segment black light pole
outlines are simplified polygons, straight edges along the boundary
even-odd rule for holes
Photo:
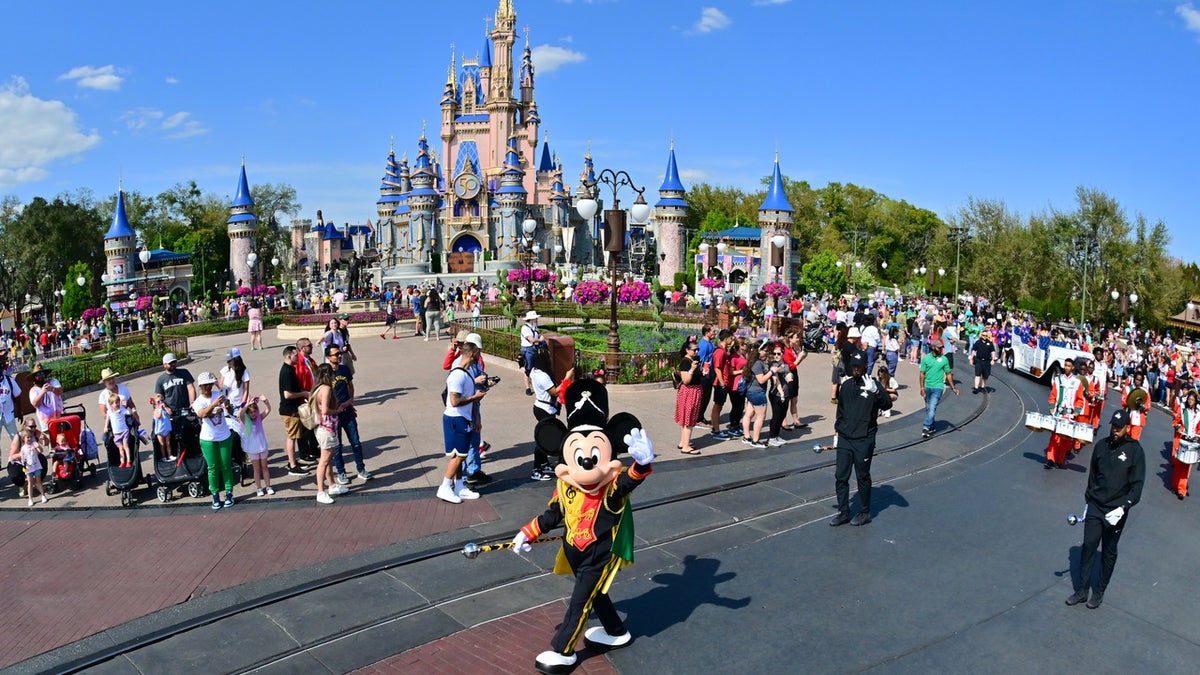
[[[620,341],[617,318],[617,286],[616,279],[619,254],[623,251],[626,227],[626,213],[619,208],[618,191],[621,186],[627,186],[639,194],[631,211],[634,223],[644,223],[649,216],[650,208],[643,198],[644,189],[636,186],[627,172],[605,169],[600,172],[597,182],[587,186],[590,192],[597,184],[602,183],[610,186],[613,198],[612,207],[604,211],[606,232],[605,250],[609,253],[610,281],[610,321],[606,362],[606,371],[616,374],[620,364]],[[590,222],[599,204],[590,196],[577,202],[577,208],[585,220]]]
[[[526,264],[525,301],[527,311],[534,311],[534,304],[532,286],[532,256],[534,245],[533,236],[536,231],[537,225],[537,221],[532,217],[528,217],[523,221],[522,228],[524,234],[522,241],[525,249],[524,254]]]

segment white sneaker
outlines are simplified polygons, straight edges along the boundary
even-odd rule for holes
[[[779,447],[785,445],[786,441],[779,437],[769,439],[768,444],[772,447]]]
[[[260,488],[256,490],[256,496],[261,497],[265,495],[265,494],[264,490]]]
[[[436,496],[444,501],[455,504],[461,503],[462,499],[459,495],[455,493],[452,487],[443,484],[437,491]]]
[[[333,484],[327,488],[328,494],[334,496],[347,494],[349,491],[349,489],[343,485],[339,484]]]
[[[457,496],[462,500],[470,500],[477,499],[480,497],[479,493],[475,492],[469,488],[464,486],[457,492]]]
[[[267,495],[275,495],[275,490],[271,487],[269,486],[265,488],[265,491]]]
[[[28,507],[32,507],[34,504],[32,497],[27,500],[27,505]]]
[[[882,412],[882,416],[886,418],[890,418],[892,413],[892,411],[890,410],[886,410]]]
[[[43,494],[41,497],[41,503],[45,504],[48,500],[47,496]]]
[[[322,491],[317,493],[316,499],[319,503],[324,504],[333,504],[334,500],[326,492]]]

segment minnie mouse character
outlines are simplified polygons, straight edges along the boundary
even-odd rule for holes
[[[531,550],[529,543],[547,531],[564,525],[565,533],[554,571],[559,574],[574,574],[575,584],[564,619],[551,642],[552,649],[538,655],[534,665],[539,672],[555,675],[570,672],[578,662],[574,647],[581,635],[588,644],[601,649],[625,646],[632,640],[607,594],[618,570],[633,562],[634,529],[629,495],[652,471],[653,447],[640,422],[634,415],[622,412],[609,419],[607,392],[603,384],[590,379],[574,382],[566,393],[567,425],[556,418],[543,419],[535,428],[535,442],[550,456],[560,458],[555,470],[558,481],[548,509],[521,529],[512,541],[515,553]],[[603,626],[584,630],[589,613],[594,609]],[[635,462],[628,470],[617,457],[626,448]]]

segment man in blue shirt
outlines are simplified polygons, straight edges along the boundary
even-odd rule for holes
[[[716,348],[712,340],[714,333],[714,328],[708,324],[703,324],[701,333],[701,337],[698,343],[698,358],[701,368],[702,396],[700,408],[701,417],[698,421],[698,425],[703,426],[709,425],[709,421],[702,416],[708,411],[712,395],[715,378],[715,373],[713,367],[713,356]]]

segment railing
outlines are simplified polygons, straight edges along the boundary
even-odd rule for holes
[[[669,381],[678,364],[679,354],[677,350],[650,352],[618,352],[620,367],[617,373],[609,375],[605,380],[610,384],[637,384]],[[452,336],[461,330],[478,333],[482,339],[484,353],[515,361],[520,349],[520,335],[503,331],[509,327],[509,319],[503,316],[485,315],[476,320],[471,318],[456,319],[450,326]],[[577,376],[581,377],[605,366],[608,355],[607,351],[584,349],[576,346],[575,365]]]

